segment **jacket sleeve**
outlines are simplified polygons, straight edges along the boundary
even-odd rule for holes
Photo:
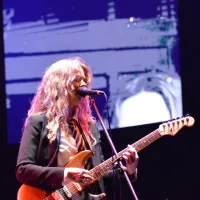
[[[37,157],[38,149],[42,127],[43,122],[42,121],[38,116],[32,116],[30,117],[29,117],[28,121],[23,133],[18,154],[17,162],[16,167],[16,174],[17,180],[21,183],[39,187],[45,189],[49,189],[51,190],[59,188],[63,185],[62,184],[64,173],[64,168],[58,167],[53,167],[39,166],[37,163]]]

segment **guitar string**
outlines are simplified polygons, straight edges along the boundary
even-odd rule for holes
[[[131,145],[136,148],[137,152],[138,151],[149,145],[151,143],[162,136],[161,133],[162,132],[158,129],[157,129],[151,133],[138,141],[135,143]],[[102,163],[98,166],[95,168],[94,168],[91,170],[90,171],[95,179],[107,170],[108,169],[110,169],[109,165],[112,164],[111,158]],[[73,182],[66,185],[70,189],[72,189],[74,195],[78,190],[76,189],[73,183]],[[124,149],[124,150],[118,153],[118,155],[120,155],[127,149]],[[105,169],[106,168],[107,166],[107,169]],[[157,136],[156,134],[157,132]],[[104,168],[105,170],[104,172]]]
[[[93,175],[93,176],[95,179],[103,173],[109,169],[110,169],[109,165],[112,164],[111,158],[107,160],[91,170],[90,171]],[[141,146],[143,147],[147,146],[146,142],[141,142],[145,139],[147,139],[148,142],[148,139],[152,139],[153,138],[153,140],[159,139],[158,138],[158,136],[156,137],[155,133],[160,133],[159,130],[160,129],[158,129],[154,131],[137,142],[132,145],[134,147]],[[71,190],[72,195],[76,194],[78,191],[79,190],[75,187],[74,182],[72,182],[68,184],[65,187],[69,188],[70,192]],[[48,200],[55,199],[51,196],[53,195],[51,195],[44,199]],[[118,153],[118,155],[120,155],[127,149],[124,149],[124,150]],[[64,192],[66,191],[63,191],[66,195],[68,195]],[[140,147],[138,148],[140,151]],[[105,169],[106,168],[107,166],[107,169]],[[59,189],[58,191],[60,192]],[[105,170],[104,172],[104,168]],[[153,137],[154,136],[154,138]]]

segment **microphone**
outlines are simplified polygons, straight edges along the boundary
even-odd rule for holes
[[[84,97],[88,95],[102,95],[105,93],[103,91],[97,90],[92,90],[86,87],[80,87],[77,91],[77,92],[80,96]]]

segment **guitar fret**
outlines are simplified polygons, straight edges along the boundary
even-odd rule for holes
[[[107,161],[105,161],[96,167],[91,170],[92,175],[93,173],[93,178],[97,179],[109,170],[111,169],[109,166],[110,164],[108,159]]]
[[[161,136],[158,130],[155,130],[155,131],[148,135],[136,142],[133,146],[136,147],[137,152],[138,151],[142,150],[142,149],[150,144],[156,140]]]
[[[104,173],[108,171],[109,169],[110,171],[110,168],[108,164],[106,163],[102,163],[102,164],[104,167]]]
[[[95,173],[91,170],[90,171],[91,175],[95,180],[96,178],[96,177]]]
[[[101,169],[101,167],[99,165],[97,169],[98,176],[100,176],[102,174]]]
[[[159,128],[148,135],[144,137],[132,145],[136,150],[138,152],[143,149],[150,144],[156,140],[161,137],[161,135],[159,131]],[[109,158],[109,159],[105,161],[96,167],[91,170],[92,173],[95,174],[94,178],[97,179],[101,176],[106,172],[112,169],[113,167],[113,158]],[[119,158],[126,150],[125,148],[124,150],[118,153]]]
[[[96,170],[93,170],[94,169],[96,168],[93,168],[92,170],[90,170],[93,175],[93,178],[96,179],[98,178],[98,174],[97,174]]]
[[[102,173],[106,172],[104,170],[103,164],[99,166],[99,169],[101,173]]]

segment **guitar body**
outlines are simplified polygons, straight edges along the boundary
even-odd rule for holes
[[[51,192],[40,189],[29,185],[23,184],[19,189],[18,193],[17,194],[17,200],[28,200],[26,199],[35,200],[42,200],[46,198],[49,199],[53,199],[47,197],[52,194],[53,191]],[[74,167],[83,168],[86,160],[87,161],[92,155],[92,152],[88,150],[86,150],[79,153],[71,159],[65,167]],[[53,196],[55,200],[59,200],[61,198],[57,197],[59,198],[54,197],[58,194],[54,193]],[[70,198],[73,199],[73,198],[74,197]],[[66,200],[69,198],[65,199]],[[77,195],[76,196],[77,198]]]
[[[24,184],[20,187],[20,188],[17,195],[17,200],[23,200],[27,199],[34,200],[41,200],[48,196],[51,193],[48,193],[45,191],[41,189],[31,186]]]

